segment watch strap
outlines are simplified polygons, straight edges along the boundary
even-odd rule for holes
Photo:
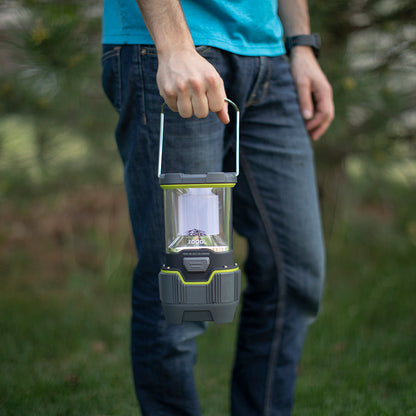
[[[311,47],[313,51],[316,58],[318,59],[321,46],[321,40],[319,34],[315,33],[311,34],[306,34],[298,35],[290,37],[286,37],[285,41],[285,45],[286,51],[288,56],[290,56],[292,48],[298,46],[307,46]]]

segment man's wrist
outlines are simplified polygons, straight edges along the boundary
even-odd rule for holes
[[[192,39],[189,43],[189,41],[179,42],[174,42],[170,43],[166,42],[155,43],[156,49],[159,56],[167,56],[175,54],[179,52],[193,52],[195,51],[195,47],[192,41]]]

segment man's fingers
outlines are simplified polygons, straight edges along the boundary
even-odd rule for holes
[[[311,138],[315,141],[319,139],[325,132],[328,128],[332,120],[331,118],[327,117],[322,117],[320,122],[315,122],[315,120],[310,120],[310,121],[306,123],[306,127],[309,134]]]
[[[178,112],[177,99],[177,94],[173,91],[168,90],[164,90],[160,89],[160,93],[162,97],[170,109],[175,112]]]
[[[228,124],[230,120],[228,113],[228,103],[224,99],[226,96],[223,80],[222,80],[219,75],[217,77],[213,77],[208,80],[210,87],[207,91],[207,96],[209,104],[209,110],[216,113],[220,121],[225,124]]]
[[[305,122],[306,128],[313,140],[319,139],[327,129],[334,117],[334,110],[332,96],[332,90],[327,82],[311,83],[298,81],[297,86],[300,108]]]
[[[209,110],[209,104],[206,95],[193,95],[191,99],[192,104],[193,112],[197,118],[204,118],[208,116]]]
[[[319,112],[314,114],[313,118],[310,119],[306,121],[306,127],[308,131],[314,130],[315,129],[324,122],[326,118],[325,114]]]
[[[297,81],[297,87],[299,103],[302,115],[305,120],[309,120],[313,117],[314,111],[313,112],[314,107],[311,94],[311,89],[310,82],[306,81]]]
[[[179,113],[181,117],[186,118],[190,118],[193,114],[193,108],[191,98],[187,96],[182,95],[178,97],[177,102],[177,108]]]
[[[319,139],[325,132],[334,118],[334,107],[332,97],[332,90],[328,83],[322,86],[314,93],[315,109],[315,113],[312,119],[308,120],[306,123],[306,127],[313,140]]]
[[[181,117],[186,118],[190,118],[193,114],[198,118],[205,118],[211,110],[211,106],[209,104],[206,96],[198,97],[181,96],[180,98],[171,100],[165,99],[166,103],[172,111],[179,113]],[[228,124],[230,120],[228,110],[228,103],[223,99],[221,100],[222,104],[222,108],[218,111],[215,111],[220,121],[225,124]]]
[[[217,84],[210,82],[205,83],[204,80],[197,81],[195,80],[186,85],[180,86],[170,90],[166,88],[160,93],[171,110],[179,113],[181,117],[188,118],[194,115],[198,118],[203,118],[207,117],[210,111],[217,113],[220,120],[225,124],[229,122],[228,113],[228,108],[227,103],[223,100],[226,96],[222,80],[218,74],[218,80]]]
[[[221,110],[217,112],[217,115],[220,121],[224,124],[228,124],[230,121],[229,115],[228,112],[228,102],[224,101],[223,106]]]
[[[306,122],[306,128],[310,135],[313,140],[317,140],[323,135],[328,128],[334,118],[334,114],[333,109],[329,109],[325,111],[319,111],[315,113],[314,117]]]

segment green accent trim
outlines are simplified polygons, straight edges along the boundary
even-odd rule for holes
[[[181,281],[184,285],[208,285],[210,284],[212,280],[214,275],[218,273],[233,273],[238,270],[239,270],[239,266],[231,269],[224,269],[214,270],[211,274],[208,280],[209,281],[197,282],[186,282],[183,278],[182,273],[181,275],[180,271],[163,269],[160,271],[163,273],[170,274],[174,274],[178,275]]]
[[[159,185],[164,189],[175,189],[194,188],[230,188],[234,187],[237,183],[216,183],[212,184],[200,183],[198,184],[177,184]]]

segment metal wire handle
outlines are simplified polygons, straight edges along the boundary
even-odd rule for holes
[[[236,111],[236,171],[235,173],[237,177],[239,174],[239,147],[240,125],[240,114],[238,106],[232,101],[225,97],[224,100],[232,105]],[[160,122],[160,130],[159,147],[158,170],[158,178],[160,178],[162,174],[162,159],[163,147],[164,125],[164,107],[166,106],[166,102],[164,102],[161,107]]]

